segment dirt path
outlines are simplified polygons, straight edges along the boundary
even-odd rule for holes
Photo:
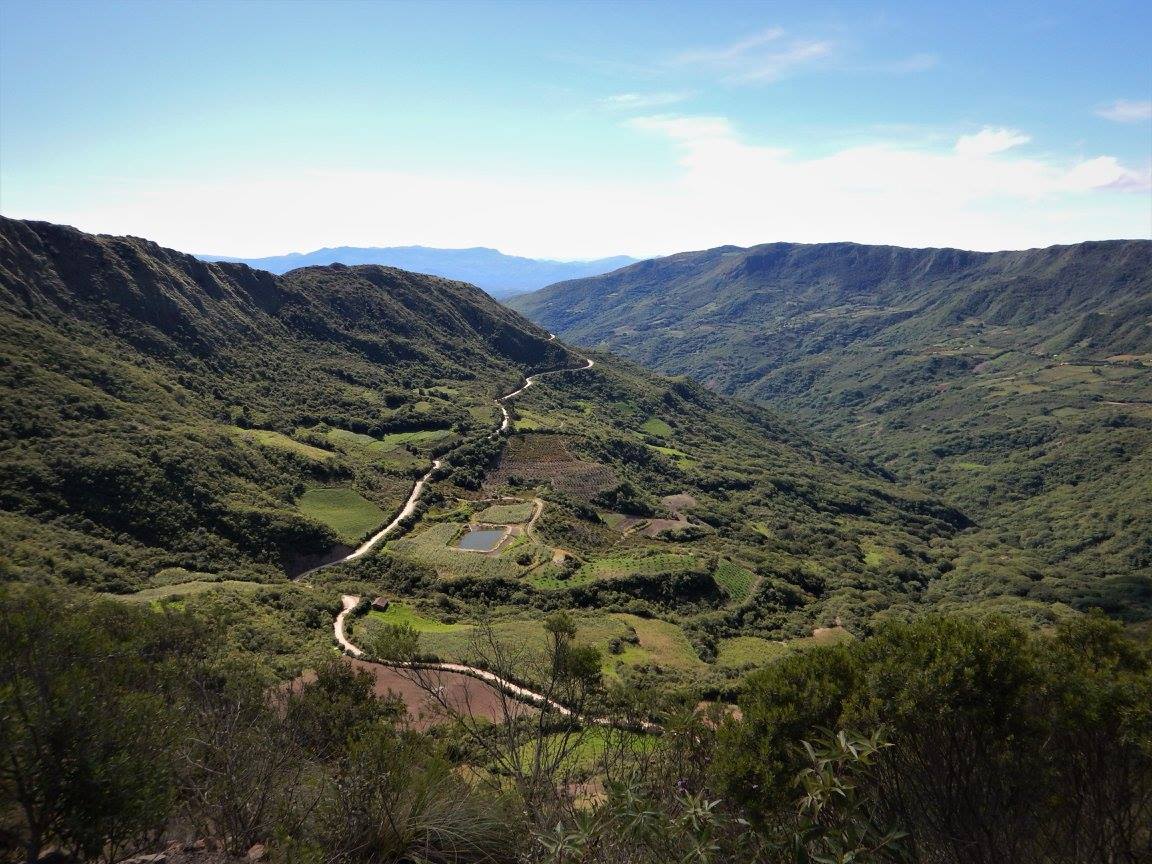
[[[495,436],[510,429],[512,421],[510,413],[503,403],[520,395],[525,391],[536,384],[541,377],[573,371],[585,371],[594,367],[594,361],[590,358],[582,357],[586,365],[574,368],[554,370],[535,374],[525,378],[525,383],[517,389],[495,400],[503,415],[501,425],[491,437]]]
[[[435,471],[444,463],[440,460],[433,460],[430,469],[417,480],[406,502],[395,518],[348,555],[305,571],[296,576],[294,581],[300,581],[309,575],[324,569],[362,557],[396,530],[402,521],[413,513],[426,487]],[[511,416],[504,402],[514,398],[535,384],[542,377],[570,371],[580,371],[590,369],[594,366],[594,361],[590,358],[578,355],[586,365],[578,367],[547,371],[525,377],[525,383],[515,390],[495,400],[503,415],[501,424],[489,437],[494,439],[511,427]],[[534,523],[542,508],[542,501],[532,521]],[[549,341],[555,340],[555,334],[550,334]]]
[[[364,651],[355,645],[346,637],[345,622],[348,614],[361,599],[354,595],[342,595],[342,608],[334,620],[334,637],[345,653],[357,659],[396,669],[426,669],[463,675],[479,680],[529,705],[547,707],[561,715],[594,725],[613,726],[619,725],[608,717],[581,717],[567,707],[537,692],[508,680],[486,670],[455,663],[425,663],[398,661],[366,660]],[[405,517],[412,514],[431,476],[442,464],[440,460],[434,460],[430,469],[416,483],[404,507],[392,521],[346,557],[302,573],[297,580],[318,570],[361,557],[394,531]],[[490,437],[496,437],[511,426],[511,417],[504,403],[518,396],[535,384],[543,377],[563,372],[588,370],[594,366],[594,360],[582,356],[585,366],[538,373],[526,377],[523,386],[495,400],[503,414],[502,424]],[[663,730],[657,724],[642,722],[632,727],[637,731],[658,734]],[[529,524],[530,528],[543,511],[543,501],[535,498],[536,510]]]
[[[527,523],[525,523],[524,530],[525,535],[530,535],[536,524],[543,512],[545,503],[540,497],[535,497],[532,502],[535,508],[533,514]]]
[[[615,727],[619,724],[609,718],[580,716],[564,705],[528,688],[524,687],[486,670],[461,664],[444,662],[432,663],[367,659],[365,652],[347,638],[345,627],[346,617],[361,599],[355,595],[341,595],[342,609],[333,622],[335,639],[345,652],[356,659],[396,669],[424,669],[463,675],[480,680],[524,703],[538,707],[547,707],[561,715],[594,725]],[[663,730],[656,724],[645,721],[627,728],[652,734],[660,734]]]

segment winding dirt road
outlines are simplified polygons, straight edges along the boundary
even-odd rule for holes
[[[347,638],[345,623],[347,616],[361,599],[355,595],[342,595],[342,610],[334,620],[334,637],[346,654],[358,659],[398,669],[421,669],[459,674],[474,678],[508,694],[515,699],[538,708],[546,707],[565,717],[571,717],[582,723],[606,727],[623,728],[650,734],[660,734],[664,730],[657,724],[646,721],[634,723],[623,723],[607,717],[591,717],[579,715],[566,706],[537,692],[483,669],[462,664],[445,662],[427,662],[393,661],[368,658],[365,652]]]
[[[594,367],[594,362],[591,358],[581,357],[585,362],[585,366],[549,371],[535,374],[525,378],[525,383],[517,389],[497,399],[496,403],[502,412],[503,418],[500,427],[493,433],[492,437],[509,430],[511,423],[511,416],[504,402],[518,396],[535,384],[541,377],[573,371],[585,371]]]
[[[456,663],[422,663],[395,661],[371,660],[382,665],[400,669],[425,669],[466,675],[486,683],[527,704],[551,709],[565,717],[573,717],[581,722],[603,726],[621,725],[610,718],[598,717],[583,717],[574,713],[571,709],[537,692],[501,677],[487,670]],[[397,529],[401,522],[415,511],[417,504],[433,474],[442,464],[442,460],[434,460],[431,467],[415,484],[404,506],[394,519],[347,556],[300,574],[298,579],[322,569],[362,557]],[[590,370],[595,364],[591,358],[579,355],[584,362],[583,366],[542,372],[526,377],[522,386],[495,400],[503,415],[501,424],[489,437],[494,438],[509,430],[512,424],[511,415],[505,404],[533,386],[543,377],[564,372]],[[365,652],[348,640],[345,628],[346,617],[359,601],[359,596],[342,594],[342,608],[334,620],[334,636],[343,651],[356,659],[366,659]],[[644,721],[637,724],[629,724],[629,728],[648,733],[659,734],[662,730],[658,725]],[[533,526],[543,510],[543,502],[536,498],[536,510],[529,524]],[[555,339],[554,334],[550,334],[550,341]]]
[[[443,464],[442,460],[434,460],[428,471],[417,480],[406,502],[395,518],[348,555],[307,570],[296,576],[294,581],[301,581],[306,577],[321,570],[362,557],[395,531],[403,520],[413,513],[432,476]],[[488,437],[494,439],[511,428],[511,415],[504,403],[518,396],[535,384],[541,377],[572,371],[582,371],[590,369],[594,366],[594,361],[590,358],[577,355],[586,364],[582,366],[543,372],[526,377],[522,385],[509,393],[497,398],[495,402],[502,412],[502,420],[499,427]],[[555,334],[550,334],[549,341],[555,340]]]

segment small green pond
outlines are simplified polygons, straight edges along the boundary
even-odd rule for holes
[[[501,529],[470,528],[467,533],[463,536],[458,544],[458,548],[471,551],[480,551],[484,552],[491,551],[497,547],[503,538],[505,532]]]

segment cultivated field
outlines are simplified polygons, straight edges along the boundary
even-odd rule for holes
[[[732,601],[738,603],[744,601],[750,594],[756,582],[756,575],[750,571],[726,559],[719,562],[713,575],[716,582],[727,597]]]
[[[244,440],[252,442],[262,446],[288,451],[315,461],[326,461],[335,458],[336,454],[326,450],[303,443],[281,433],[269,430],[251,429],[245,429],[237,427],[229,427],[228,431],[233,435]]]
[[[485,485],[491,489],[507,484],[510,478],[517,478],[529,484],[550,483],[555,489],[581,498],[588,499],[617,481],[610,467],[576,458],[567,447],[568,436],[544,434],[514,435],[508,443],[497,467],[490,471]]]
[[[516,563],[515,557],[523,552],[526,542],[512,542],[503,547],[499,553],[492,555],[474,553],[455,548],[455,543],[466,526],[461,523],[442,523],[432,525],[422,530],[387,544],[387,548],[396,554],[416,560],[434,567],[442,578],[470,576],[489,578],[517,578],[524,569]]]
[[[708,668],[699,658],[679,626],[670,622],[622,613],[577,616],[577,643],[594,646],[601,652],[603,673],[609,678],[618,678],[621,668],[653,666],[681,672],[697,672]],[[353,625],[353,641],[370,644],[374,630],[384,624],[409,624],[420,633],[420,653],[434,655],[445,661],[473,662],[479,659],[484,638],[483,632],[477,625],[469,623],[447,623],[417,612],[402,604],[393,603],[386,612],[373,612]],[[522,654],[525,658],[542,656],[547,644],[548,637],[539,618],[514,617],[495,621],[490,624],[494,636],[514,654]]]
[[[307,490],[298,500],[297,505],[301,513],[330,527],[344,540],[353,543],[358,541],[367,533],[387,521],[388,514],[379,506],[348,487],[320,487]]]
[[[482,523],[505,525],[527,522],[531,517],[535,509],[535,505],[531,501],[512,504],[492,505],[474,515],[474,521]]]

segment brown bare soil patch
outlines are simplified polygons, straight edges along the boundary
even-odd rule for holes
[[[696,506],[698,502],[691,494],[684,493],[665,496],[661,500],[662,504],[674,513],[681,513],[686,510]]]
[[[551,483],[555,489],[581,498],[588,499],[617,481],[610,467],[577,458],[568,448],[569,436],[545,434],[521,434],[510,437],[497,467],[489,471],[485,485],[490,488],[505,484],[509,478],[515,476],[529,483]]]
[[[378,697],[398,696],[408,708],[408,719],[413,728],[421,730],[449,721],[437,700],[413,681],[411,672],[356,659],[345,658],[346,662],[373,675],[375,679],[374,691]],[[424,670],[425,680],[434,686],[443,688],[441,696],[452,710],[495,722],[504,720],[504,699],[493,687],[472,677],[458,673]],[[530,706],[511,700],[506,700],[512,712],[528,712],[536,710]],[[315,680],[315,674],[310,669],[293,681],[292,687]]]

